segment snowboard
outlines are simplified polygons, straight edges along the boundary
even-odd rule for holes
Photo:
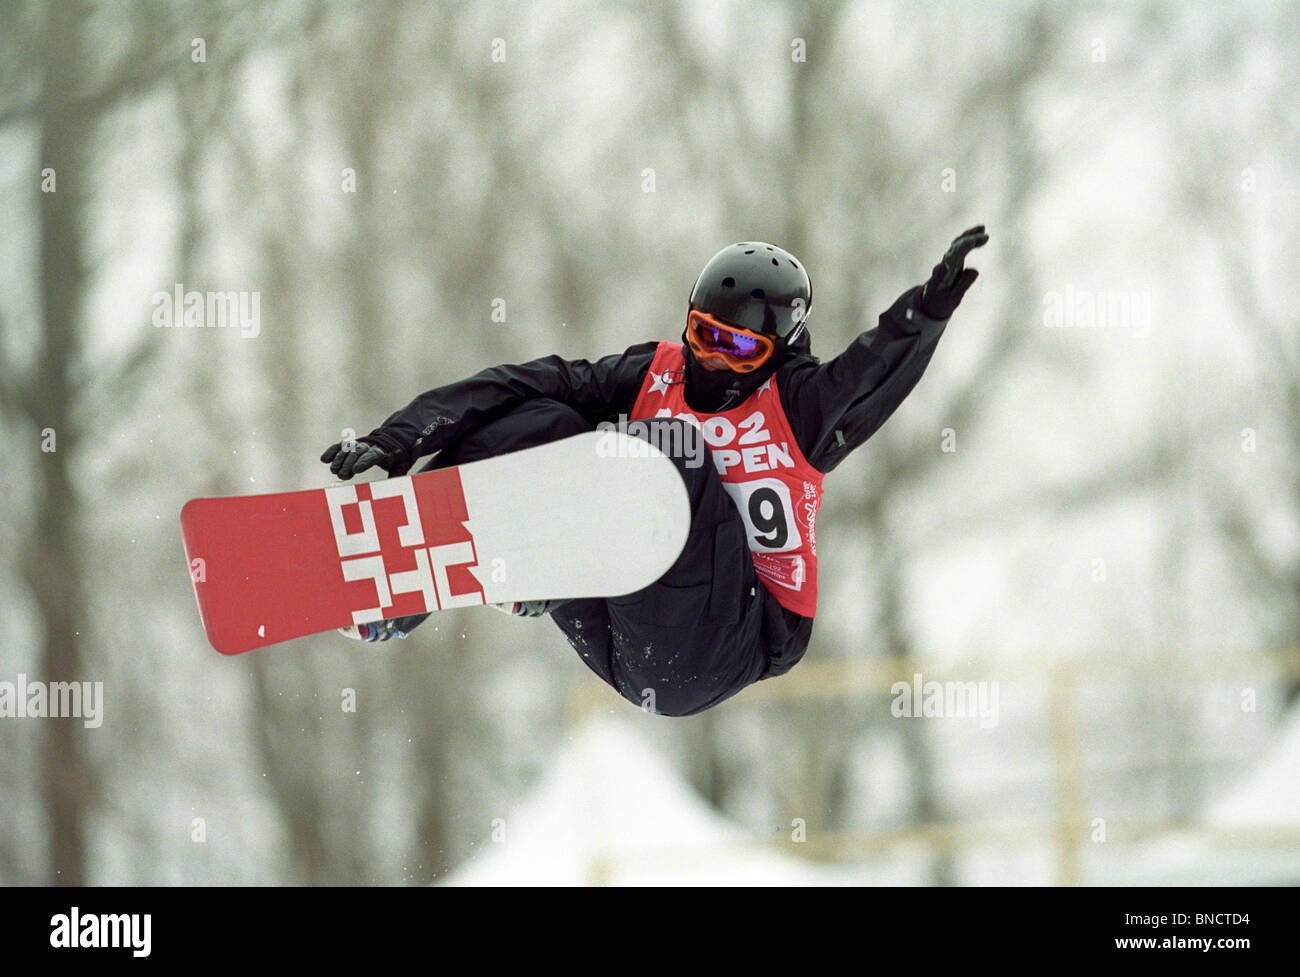
[[[180,514],[182,537],[203,626],[213,648],[228,656],[328,630],[429,611],[515,601],[620,596],[648,587],[675,562],[684,545],[691,517],[685,486],[672,461],[646,441],[611,431],[588,433],[461,466],[369,482],[342,482],[330,487],[285,493],[189,500]]]

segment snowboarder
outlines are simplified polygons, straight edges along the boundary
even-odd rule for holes
[[[598,428],[621,427],[670,452],[687,486],[693,520],[682,556],[654,585],[622,598],[527,602],[508,609],[527,617],[549,614],[585,663],[627,700],[663,715],[690,715],[712,707],[755,681],[783,674],[804,657],[817,605],[817,554],[814,531],[824,477],[878,430],[918,382],[953,311],[979,272],[963,267],[966,255],[989,240],[982,224],[956,237],[926,283],[908,290],[840,355],[823,364],[811,353],[807,322],[813,300],[810,279],[801,262],[777,246],[756,242],[732,244],[707,261],[691,293],[682,343],[648,341],[593,362],[551,356],[518,365],[501,365],[420,395],[364,438],[330,446],[321,457],[342,480],[378,465],[392,477],[407,474],[419,457],[438,452],[424,469],[463,464]],[[359,626],[353,635],[370,641],[406,636],[427,614]]]

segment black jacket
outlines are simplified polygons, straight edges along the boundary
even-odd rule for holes
[[[778,393],[800,451],[816,469],[828,473],[879,429],[915,386],[929,362],[947,321],[929,320],[916,305],[920,287],[908,290],[879,319],[877,327],[859,335],[841,354],[824,364],[809,352],[795,352],[776,367]],[[573,407],[594,426],[631,413],[658,344],[651,340],[598,360],[566,360],[554,355],[521,364],[490,367],[469,378],[423,393],[365,438],[405,457],[405,471],[418,458],[444,448],[480,426],[505,415],[530,398],[549,397]],[[812,620],[789,612],[767,593],[764,636],[772,666],[765,677],[784,673],[802,658],[811,634]]]

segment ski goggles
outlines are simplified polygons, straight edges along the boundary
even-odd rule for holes
[[[770,337],[728,324],[701,310],[692,308],[689,312],[686,334],[689,345],[697,357],[716,357],[722,360],[730,369],[741,372],[753,371],[767,361],[775,352],[775,345]]]

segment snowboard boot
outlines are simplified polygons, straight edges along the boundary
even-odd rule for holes
[[[518,601],[491,605],[496,609],[513,616],[530,617],[541,617],[562,604],[565,601],[553,600],[544,600],[540,601]]]
[[[430,612],[350,626],[338,629],[339,633],[351,638],[368,642],[386,641],[392,638],[404,638],[417,626],[430,616]]]

